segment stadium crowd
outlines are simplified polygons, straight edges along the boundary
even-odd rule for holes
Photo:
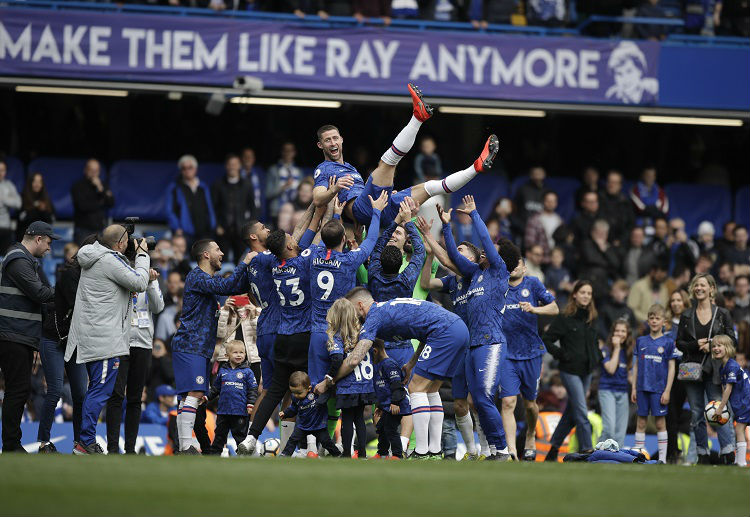
[[[167,425],[175,451],[221,453],[229,431],[248,452],[265,426],[282,426],[282,441],[316,453],[315,439],[332,454],[350,455],[356,429],[356,454],[364,457],[368,420],[377,419],[380,457],[406,454],[414,427],[414,456],[455,458],[458,432],[466,443],[468,457],[555,459],[560,451],[590,451],[596,442],[612,438],[622,447],[627,431],[635,430],[636,447],[643,449],[648,411],[656,417],[660,461],[739,464],[745,455],[729,424],[718,427],[719,455],[711,460],[704,408],[706,400],[729,400],[723,371],[730,354],[743,369],[750,351],[750,251],[747,228],[728,220],[719,231],[706,220],[689,236],[681,219],[670,216],[668,198],[650,165],[627,191],[621,171],[586,168],[576,197],[577,214],[567,223],[558,213],[558,195],[548,188],[545,168],[535,165],[513,199],[499,199],[483,222],[470,195],[458,210],[448,211],[448,196],[490,166],[498,145],[490,138],[475,165],[450,175],[444,172],[433,138],[422,137],[414,164],[415,187],[390,195],[382,184],[414,142],[420,125],[430,117],[419,95],[413,92],[415,115],[369,177],[364,195],[355,198],[357,171],[345,162],[337,128],[323,125],[317,137],[326,159],[309,177],[295,163],[295,144],[283,143],[279,161],[262,174],[249,147],[225,158],[226,174],[210,186],[201,180],[197,158],[186,154],[178,160],[179,175],[165,194],[169,232],[150,246],[124,225],[108,225],[108,211],[116,196],[100,176],[100,162],[91,158],[72,189],[75,232],[52,290],[38,263],[54,238],[54,211],[40,172],[31,173],[20,196],[0,163],[0,224],[4,258],[0,278],[0,365],[3,375],[3,452],[21,450],[20,420],[39,421],[39,452],[55,452],[49,433],[53,421],[74,421],[77,454],[101,453],[93,433],[104,408],[109,453],[117,453],[121,418],[125,421],[125,452],[135,452],[139,421]],[[484,393],[478,379],[455,379],[455,366],[425,367],[425,347],[438,348],[428,320],[391,340],[368,326],[371,301],[416,299],[397,308],[409,324],[442,306],[467,321],[472,348],[486,355],[465,360],[500,367],[493,389]],[[524,325],[532,351],[500,366],[499,342],[501,321]],[[484,275],[504,281],[508,295],[485,302],[476,289]],[[281,311],[279,333],[269,327],[269,296]],[[324,268],[309,287],[293,270]],[[325,265],[347,266],[343,289]],[[213,445],[202,421],[217,412]],[[289,390],[293,401],[277,421],[276,408]],[[544,414],[563,415],[553,435]],[[664,368],[644,368],[644,360],[655,355]],[[741,404],[741,372],[731,405]],[[475,344],[475,329],[487,327],[487,337]],[[308,348],[321,354],[320,365],[308,360]],[[222,258],[238,266],[222,275]],[[747,407],[732,407],[740,425]],[[488,321],[472,321],[472,314],[487,313]],[[436,320],[454,321],[455,316],[439,313]],[[482,443],[473,444],[475,423]],[[297,415],[297,432],[287,418]],[[345,446],[332,449],[331,437]],[[336,396],[327,394],[336,379]],[[279,357],[279,345],[291,355]]]
[[[503,24],[556,27],[576,26],[580,21],[592,15],[616,17],[667,18],[684,20],[684,26],[678,30],[688,34],[749,36],[750,32],[750,6],[745,0],[508,0],[127,0],[123,3],[209,8],[218,11],[258,11],[292,13],[301,19],[314,14],[326,20],[329,16],[354,17],[361,23],[371,18],[382,19],[385,25],[389,25],[392,19],[471,22],[476,29],[484,29],[490,24]],[[662,39],[674,29],[662,24],[596,23],[589,29],[590,35],[601,36],[621,35],[627,37]]]

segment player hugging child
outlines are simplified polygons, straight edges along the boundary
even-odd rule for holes
[[[637,403],[637,426],[635,436],[635,448],[645,448],[645,431],[649,413],[654,416],[658,442],[658,458],[660,463],[666,463],[667,445],[666,417],[671,389],[675,374],[675,344],[673,338],[663,333],[665,318],[664,308],[658,304],[653,304],[648,311],[649,335],[638,337],[633,355],[634,361],[633,375],[636,380],[632,387],[631,402]]]
[[[715,411],[717,415],[721,415],[728,402],[732,412],[735,424],[736,446],[735,464],[741,466],[747,466],[746,457],[747,445],[745,431],[750,419],[750,379],[747,372],[742,369],[734,358],[737,353],[732,339],[725,335],[716,335],[711,341],[712,358],[722,360],[722,366],[720,371],[721,381],[723,388],[722,398],[719,406]]]
[[[341,433],[343,449],[343,457],[351,457],[352,445],[355,427],[357,438],[357,457],[362,459],[366,458],[366,426],[364,418],[364,407],[375,402],[373,379],[374,370],[369,350],[362,361],[347,375],[336,382],[336,408],[341,410]],[[360,328],[359,319],[353,304],[344,299],[338,299],[329,311],[328,325],[329,353],[343,353],[345,358],[357,345]],[[336,333],[333,329],[340,329]]]
[[[313,435],[332,456],[340,456],[341,453],[332,440],[327,430],[328,410],[325,402],[318,402],[318,396],[313,393],[308,374],[303,371],[294,371],[289,378],[289,388],[292,395],[291,404],[287,409],[279,413],[279,419],[297,417],[294,430],[280,456],[291,456],[297,447],[303,448],[307,447],[307,435]]]
[[[378,408],[379,419],[377,423],[378,443],[378,457],[387,458],[390,450],[392,458],[403,458],[403,450],[399,430],[402,416],[411,414],[411,403],[406,389],[404,385],[404,373],[398,363],[386,354],[384,343],[381,339],[375,339],[371,349],[373,359],[375,363],[374,385]]]
[[[258,385],[250,366],[246,361],[245,344],[239,340],[233,340],[226,343],[225,348],[228,360],[219,370],[206,399],[207,400],[219,397],[214,440],[209,450],[209,454],[220,454],[224,448],[230,429],[235,440],[238,444],[246,438],[249,424],[248,416],[252,410],[258,394]]]

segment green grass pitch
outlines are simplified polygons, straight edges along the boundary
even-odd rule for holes
[[[220,515],[285,516],[453,516],[640,516],[750,516],[750,470],[733,467],[692,467],[645,465],[613,465],[426,461],[422,462],[371,461],[320,459],[165,457],[91,457],[19,455],[1,455],[0,460],[0,514],[37,516],[48,515],[163,515],[186,516]]]

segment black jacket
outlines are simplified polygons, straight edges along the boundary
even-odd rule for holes
[[[542,339],[547,349],[559,362],[559,369],[567,373],[584,376],[592,372],[599,363],[601,356],[598,346],[595,322],[587,323],[588,313],[585,309],[580,309],[572,316],[567,316],[561,313],[556,316],[543,336]],[[559,347],[554,344],[559,340]]]
[[[630,232],[635,223],[635,216],[632,207],[632,202],[625,196],[621,193],[617,195],[613,196],[605,191],[600,193],[599,198],[600,208],[599,215],[610,224],[609,238],[610,242],[617,242],[621,245],[627,243]]]
[[[223,227],[225,231],[239,234],[243,224],[257,217],[254,192],[251,182],[242,178],[235,184],[228,183],[226,175],[216,181],[212,187],[212,198],[217,225]]]
[[[715,366],[708,354],[700,351],[697,340],[695,326],[695,307],[690,307],[683,312],[680,318],[676,340],[676,347],[684,354],[680,362],[703,362],[704,379],[712,379],[715,384],[719,384],[719,366]],[[726,309],[712,304],[712,313],[716,311],[710,333],[711,337],[723,334],[729,336],[736,345],[733,321],[730,312]]]
[[[100,231],[106,226],[107,214],[107,210],[114,205],[114,198],[107,184],[103,182],[103,191],[99,192],[93,184],[86,178],[82,178],[73,185],[71,192],[74,209],[74,225],[79,228],[84,228],[96,231]]]
[[[68,333],[70,327],[77,289],[81,273],[81,269],[76,259],[64,263],[58,282],[56,284],[54,300],[46,303],[46,314],[43,320],[43,337],[58,341],[62,347],[66,346]]]
[[[591,238],[587,238],[582,242],[579,269],[579,278],[590,280],[593,285],[594,296],[598,299],[603,298],[609,290],[609,280],[614,280],[617,276],[621,266],[621,259],[618,250],[610,244],[604,253]]]

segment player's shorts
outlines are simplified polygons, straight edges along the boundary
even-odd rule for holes
[[[311,380],[311,384],[314,386],[323,380],[330,367],[331,363],[330,357],[327,349],[328,335],[324,332],[311,332],[310,337],[310,345],[308,351],[308,373]]]
[[[406,197],[411,196],[411,187],[400,191],[392,195],[393,186],[382,187],[374,185],[371,173],[362,191],[354,201],[352,208],[352,212],[357,221],[367,226],[372,218],[372,205],[368,196],[377,199],[384,190],[389,193],[389,202],[381,214],[381,225],[384,226],[388,225],[395,220],[400,208],[400,204]]]
[[[176,388],[177,393],[181,395],[193,391],[208,392],[210,387],[210,359],[197,354],[183,352],[173,351],[172,358]]]
[[[469,343],[469,331],[462,320],[457,320],[439,335],[432,336],[427,341],[417,361],[414,373],[429,380],[444,379],[452,378],[455,374],[461,360],[465,355],[465,351]]]
[[[492,400],[499,394],[501,383],[501,371],[503,359],[503,349],[506,344],[502,344],[482,345],[469,348],[466,361],[466,366],[465,370],[470,393],[473,393],[474,403],[477,404],[480,394],[484,394]]]
[[[459,399],[466,399],[468,396],[468,386],[466,372],[466,360],[468,353],[468,348],[462,355],[459,364],[451,382],[452,394],[454,400]]]
[[[654,416],[666,416],[669,407],[660,403],[662,393],[641,391],[639,389],[636,394],[637,408],[637,416],[646,417],[650,414]]]
[[[538,393],[542,363],[542,355],[535,358],[518,360],[516,359],[504,358],[501,362],[501,388],[500,397],[516,396],[520,393],[525,400],[530,401],[535,401]]]
[[[259,356],[261,359],[261,372],[263,389],[267,389],[270,384],[273,372],[273,357],[274,343],[276,339],[276,334],[266,334],[257,336],[256,344]]]
[[[741,413],[734,413],[734,421],[739,423],[750,424],[750,410],[746,410],[745,412]]]
[[[410,361],[414,353],[414,349],[410,341],[404,341],[400,342],[385,342],[385,348],[386,352],[389,357],[395,360],[398,365],[402,367]]]

